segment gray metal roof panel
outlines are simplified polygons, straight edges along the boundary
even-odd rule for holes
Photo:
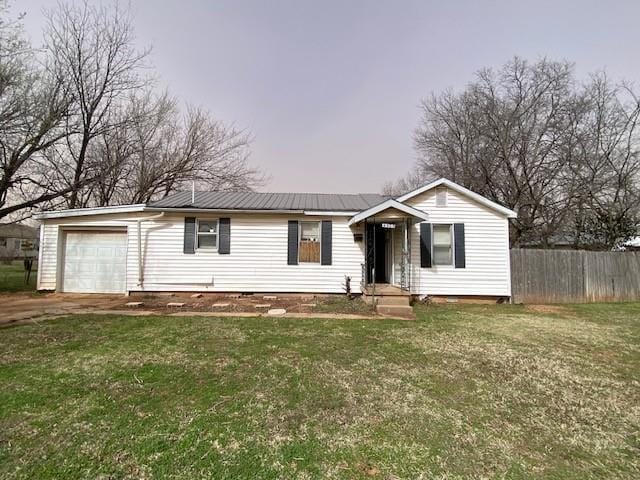
[[[191,203],[192,193],[187,191],[176,193],[158,201],[150,202],[147,206],[159,208],[183,208],[233,210],[297,210],[320,211],[361,211],[376,205],[389,198],[378,194],[328,194],[306,193],[273,193],[251,192],[195,192],[195,203]]]

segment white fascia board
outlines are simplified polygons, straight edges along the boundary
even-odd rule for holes
[[[483,196],[445,178],[440,179],[435,181],[403,195],[395,199],[399,202],[404,202],[422,193],[443,185],[479,203],[504,215],[508,218],[517,218],[517,214],[516,212],[490,200]]]
[[[428,219],[427,213],[392,199],[389,199],[375,206],[361,212],[360,212],[352,217],[348,224],[350,226],[358,223],[366,219],[390,208],[395,209],[407,214],[424,220]]]
[[[33,218],[37,220],[41,220],[72,217],[85,216],[89,216],[103,214],[135,213],[145,211],[146,207],[145,204],[135,204],[131,205],[99,207],[95,207],[50,211],[46,211],[36,214]]]

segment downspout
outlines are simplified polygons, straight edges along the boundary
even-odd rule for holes
[[[142,286],[144,281],[142,251],[142,243],[141,226],[143,221],[153,220],[161,218],[165,215],[165,211],[155,215],[137,219],[137,228],[138,260],[138,286]]]

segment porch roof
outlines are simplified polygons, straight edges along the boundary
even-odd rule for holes
[[[396,210],[408,216],[414,217],[423,220],[427,220],[428,218],[425,212],[412,207],[393,199],[390,199],[363,211],[353,216],[348,223],[349,226],[353,225],[373,216],[378,215],[388,210]]]

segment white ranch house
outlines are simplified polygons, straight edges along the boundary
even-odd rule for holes
[[[511,296],[508,219],[517,216],[514,212],[446,179],[441,179],[395,199],[373,194],[334,195],[330,194],[281,194],[246,192],[182,192],[148,204],[43,212],[37,217],[42,224],[39,256],[38,289],[82,293],[122,293],[171,291],[273,293],[344,293],[346,276],[350,278],[352,293],[366,293],[375,286],[392,285],[413,296],[506,298]]]

